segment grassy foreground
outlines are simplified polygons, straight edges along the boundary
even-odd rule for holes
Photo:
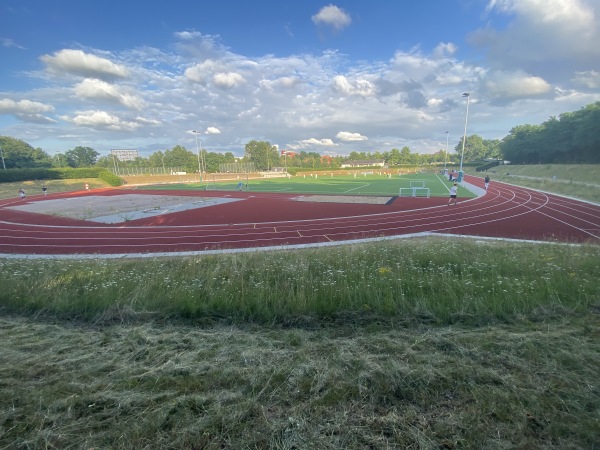
[[[427,239],[290,251],[128,261],[0,260],[2,276],[0,332],[0,448],[168,448],[381,449],[389,448],[600,449],[600,264],[600,248],[591,246],[537,245]]]

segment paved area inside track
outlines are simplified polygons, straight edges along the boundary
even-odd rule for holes
[[[42,214],[113,224],[144,218],[216,205],[241,200],[236,198],[222,198],[158,195],[125,194],[125,195],[108,196],[88,195],[79,197],[56,199],[46,199],[38,201],[30,201],[21,205],[11,206],[10,208],[18,210]]]
[[[395,197],[383,196],[360,196],[338,195],[309,195],[307,196],[300,196],[293,199],[297,201],[312,202],[346,203],[373,204],[387,204]]]

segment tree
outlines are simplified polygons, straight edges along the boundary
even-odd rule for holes
[[[0,171],[6,166],[6,169],[17,168],[46,168],[52,166],[52,160],[50,156],[39,148],[35,148],[21,140],[6,136],[0,136],[0,147],[2,151],[3,164],[0,160]]]
[[[537,163],[541,162],[540,148],[538,143],[541,126],[537,125],[520,125],[511,129],[509,135],[502,140],[500,147],[505,158],[513,163]]]
[[[245,145],[245,157],[249,162],[254,163],[255,168],[260,171],[269,170],[275,166],[279,166],[279,153],[276,146],[271,145],[269,142],[252,140]]]
[[[90,147],[86,147],[78,146],[71,150],[66,151],[65,154],[66,159],[69,166],[74,168],[85,167],[89,167],[94,165],[99,157],[99,153]]]
[[[467,136],[466,142],[464,146],[464,154],[463,151],[463,143],[464,137],[462,137],[455,148],[455,150],[462,158],[463,162],[473,161],[477,160],[481,160],[485,158],[486,148],[483,141],[482,137],[478,135]]]
[[[164,163],[167,168],[175,168],[184,170],[188,172],[198,172],[201,165],[198,159],[198,155],[188,150],[184,147],[177,145],[171,150],[165,150],[164,155]]]
[[[409,147],[405,146],[400,150],[400,157],[398,163],[401,164],[412,164],[413,162],[411,155],[411,152]]]

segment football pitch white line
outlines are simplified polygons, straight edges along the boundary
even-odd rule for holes
[[[360,186],[344,191],[343,193],[347,193],[370,186],[371,183],[367,183]]]

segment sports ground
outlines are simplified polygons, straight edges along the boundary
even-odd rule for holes
[[[600,205],[585,202],[494,181],[486,192],[483,188],[483,178],[467,175],[459,188],[457,205],[448,206],[448,194],[451,184],[446,177],[436,174],[416,174],[412,177],[366,174],[343,178],[324,175],[272,179],[259,182],[243,179],[193,185],[144,186],[61,193],[0,201],[0,251],[2,255],[94,257],[105,255],[114,257],[226,251],[244,251],[258,249],[318,245],[334,245],[372,239],[387,239],[427,235],[460,236],[574,243],[600,243]]]

